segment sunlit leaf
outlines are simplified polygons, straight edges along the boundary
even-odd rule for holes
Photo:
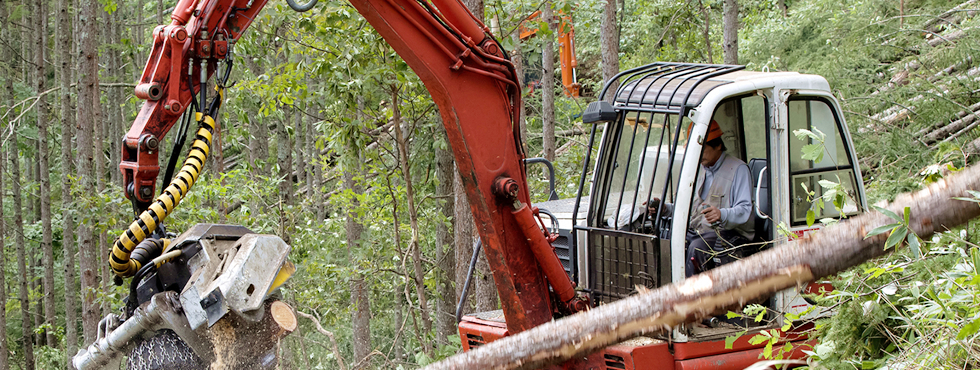
[[[872,205],[872,209],[873,208],[879,212],[899,222],[903,219],[898,216],[898,215],[891,211],[887,209],[878,206]]]
[[[877,227],[869,232],[865,237],[865,239],[890,231],[901,225],[898,223],[892,223],[890,224],[884,225]]]

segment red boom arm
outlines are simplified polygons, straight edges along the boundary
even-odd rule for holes
[[[219,60],[228,57],[229,48],[242,34],[268,0],[181,0],[173,10],[171,25],[157,27],[153,33],[153,44],[149,59],[135,90],[137,97],[146,101],[131,128],[123,140],[120,169],[123,174],[124,188],[127,197],[142,205],[148,204],[156,194],[155,185],[159,172],[158,147],[162,139],[189,105],[200,85],[193,85],[199,78],[202,68],[200,63],[190,63],[195,60],[206,61],[208,79],[213,73]],[[201,15],[192,18],[193,13]]]
[[[531,211],[517,123],[520,92],[518,76],[500,46],[458,0],[434,0],[430,3],[410,0],[351,0],[354,6],[421,78],[439,108],[485,251],[501,300],[509,332],[517,333],[552,320],[557,312],[574,312],[589,308],[587,299],[577,296],[554,251],[538,226]],[[193,86],[189,74],[199,76],[204,65],[209,76],[214,71],[217,61],[227,56],[228,48],[246,29],[267,0],[181,0],[174,11],[172,25],[158,27],[154,32],[153,50],[136,89],[138,97],[147,100],[126,138],[121,166],[128,196],[140,203],[150,202],[155,193],[154,184],[159,171],[157,147],[201,86]]]

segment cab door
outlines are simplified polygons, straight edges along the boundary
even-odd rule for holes
[[[784,231],[782,237],[791,239],[819,230],[825,224],[865,212],[866,203],[862,179],[853,145],[838,103],[833,96],[824,91],[784,90],[779,95],[777,120],[772,132],[779,142],[771,154],[779,158],[780,165],[778,169],[772,168],[778,190],[774,215],[774,220]],[[776,298],[781,312],[802,313],[809,305],[795,291],[784,291]]]

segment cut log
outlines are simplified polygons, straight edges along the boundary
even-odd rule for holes
[[[262,318],[257,322],[252,322],[229,315],[215,323],[211,328],[208,333],[214,349],[215,359],[209,368],[213,370],[264,369],[274,369],[278,361],[278,352],[280,340],[297,328],[297,321],[293,308],[279,300],[265,303],[265,312]]]
[[[429,366],[424,369],[532,369],[579,357],[607,346],[641,335],[651,335],[669,330],[685,322],[691,322],[734,309],[756,298],[840,272],[888,252],[883,246],[888,233],[869,238],[864,237],[873,229],[896,221],[879,212],[869,212],[809,236],[780,245],[775,248],[695,276],[677,284],[672,284],[537,327],[485,345]],[[980,166],[973,166],[947,179],[943,179],[918,192],[902,195],[885,208],[900,215],[907,206],[910,210],[910,229],[923,238],[961,225],[980,214],[980,208],[976,203],[953,199],[957,197],[971,197],[966,191],[980,189]]]
[[[921,130],[916,133],[916,136],[923,136],[940,129],[949,125],[955,123],[955,121],[951,123],[947,123],[943,121],[932,126]],[[977,102],[969,107],[965,110],[956,113],[956,119],[961,119],[969,115],[975,114],[976,111],[980,111],[980,102]]]
[[[967,31],[971,28],[966,28],[964,29],[958,29],[953,31],[946,35],[936,37],[927,41],[928,45],[932,47],[936,47],[945,43],[949,43],[951,44],[967,35]]]
[[[925,135],[924,139],[927,145],[931,145],[936,142],[941,141],[947,141],[960,135],[976,126],[975,122],[980,114],[980,109],[974,107],[980,106],[980,103],[970,107],[973,111],[963,115],[963,117],[937,129]]]
[[[936,32],[940,31],[942,27],[952,24],[958,24],[966,17],[971,17],[977,13],[976,9],[971,9],[980,5],[980,1],[974,0],[968,0],[953,8],[926,22],[923,26],[924,29],[930,32]]]

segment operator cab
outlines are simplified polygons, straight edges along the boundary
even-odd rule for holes
[[[620,86],[616,91],[605,89],[584,115],[585,122],[594,124],[588,155],[596,155],[589,187],[584,180],[589,172],[585,167],[577,202],[558,201],[535,204],[558,215],[563,236],[555,246],[559,254],[571,256],[567,271],[580,288],[590,294],[596,306],[637,294],[638,287],[655,288],[685,279],[685,239],[691,213],[705,136],[711,120],[718,122],[728,154],[745,162],[751,175],[752,216],[755,238],[740,246],[739,256],[747,256],[775,246],[778,242],[820,229],[820,221],[808,226],[808,212],[811,220],[836,219],[862,213],[866,208],[864,190],[855,152],[837,100],[831,95],[829,85],[823,77],[789,72],[750,72],[739,66],[656,63],[621,73],[614,81]],[[793,288],[760,303],[770,309],[770,322],[708,325],[698,324],[675,330],[670,337],[650,338],[654,344],[617,346],[607,349],[607,361],[628,363],[636,348],[670,344],[674,360],[678,363],[719,353],[707,349],[742,331],[779,327],[785,313],[799,314],[810,306]],[[674,212],[651,218],[644,205],[655,197],[672,206]],[[806,129],[814,135],[799,138],[794,132]],[[736,342],[735,351],[751,348],[747,343]],[[832,190],[837,196],[822,197]],[[611,96],[612,104],[602,101]]]

